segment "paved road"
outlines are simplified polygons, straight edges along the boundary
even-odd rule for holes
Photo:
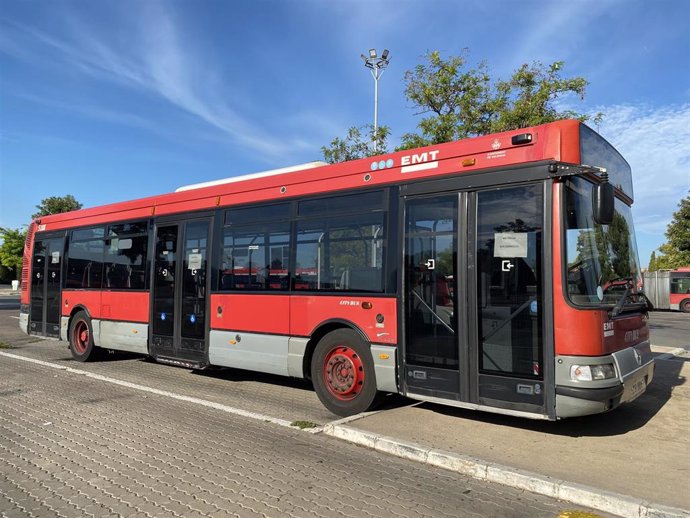
[[[669,347],[681,347],[690,352],[690,313],[685,313],[666,311],[654,311],[650,313],[650,324],[651,344]]]
[[[285,425],[299,419],[323,424],[335,418],[322,408],[308,384],[230,370],[201,374],[148,362],[136,356],[116,355],[101,363],[81,364],[71,361],[63,343],[27,337],[17,332],[16,311],[0,311],[0,339],[14,348],[0,350],[0,485],[0,516],[253,516],[467,516],[554,517],[577,506],[501,486],[479,482],[457,474],[373,452],[318,434],[311,434]],[[250,410],[271,419],[251,417]]]
[[[20,307],[20,302],[18,296],[0,296],[0,310],[4,309],[9,310],[14,310],[18,311]]]

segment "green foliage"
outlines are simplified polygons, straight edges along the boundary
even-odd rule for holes
[[[348,131],[347,136],[343,139],[337,137],[332,140],[329,146],[324,146],[321,148],[323,155],[325,161],[331,164],[383,154],[388,152],[387,147],[387,139],[390,133],[389,127],[385,126],[378,127],[375,133],[373,125],[366,125],[359,127],[351,127]]]
[[[656,269],[674,269],[685,266],[690,266],[690,193],[685,198],[681,199],[678,205],[678,210],[673,214],[673,218],[667,227],[665,235],[668,240],[658,250],[663,254],[656,258],[655,265]]]
[[[14,271],[6,267],[2,264],[0,264],[0,284],[7,284],[16,279]]]
[[[648,271],[653,272],[651,271],[656,271],[659,269],[657,265],[656,251],[652,251],[649,262],[648,267]]]
[[[32,220],[43,216],[77,210],[82,208],[82,204],[75,199],[72,195],[69,194],[64,196],[53,196],[43,199],[39,205],[36,205],[38,212],[32,215]]]
[[[467,49],[462,54],[444,59],[438,51],[429,52],[424,56],[426,61],[405,74],[405,96],[421,114],[430,114],[418,123],[419,133],[403,134],[400,150],[445,142],[480,135],[532,126],[566,118],[576,118],[582,121],[588,120],[589,116],[570,110],[559,111],[554,105],[557,99],[569,94],[576,94],[582,99],[588,82],[582,77],[566,78],[562,76],[563,62],[559,61],[547,66],[539,62],[522,65],[506,80],[492,78],[484,61],[474,68],[467,67]],[[601,119],[600,114],[595,117],[595,123]]]
[[[631,234],[630,228],[624,217],[616,212],[611,223],[605,227],[596,223],[594,229],[581,229],[577,238],[577,245],[578,255],[576,259],[570,266],[580,263],[591,263],[595,261],[599,264],[598,274],[600,284],[626,278],[634,274],[635,265],[632,261],[630,248]]]
[[[18,273],[21,269],[24,245],[26,237],[26,230],[14,229],[0,228],[0,236],[3,241],[0,247],[0,264],[12,272],[9,276],[13,279],[18,279]]]
[[[304,420],[298,420],[291,423],[290,422],[290,426],[298,428],[303,430],[306,429],[314,428],[319,426],[318,424],[310,421]]]

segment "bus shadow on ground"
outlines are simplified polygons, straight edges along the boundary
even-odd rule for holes
[[[193,370],[192,374],[203,377],[216,379],[229,382],[250,382],[263,383],[309,391],[313,391],[312,385],[309,380],[288,377],[239,369],[224,367],[212,367],[202,370]]]
[[[685,384],[687,380],[681,373],[683,367],[690,358],[676,358],[657,361],[653,380],[646,392],[635,401],[622,405],[608,413],[572,418],[556,421],[533,420],[497,414],[485,413],[428,403],[423,403],[420,407],[445,415],[502,426],[506,426],[555,435],[575,437],[601,437],[621,435],[643,427],[666,405],[673,405],[672,397],[683,398],[679,393],[673,394],[674,388]],[[684,410],[678,408],[678,419],[685,419]],[[655,354],[656,358],[662,354]]]
[[[245,370],[222,367],[208,369],[192,371],[193,375],[230,382],[243,382],[264,383],[272,385],[296,389],[311,392],[315,392],[311,380],[294,378]],[[405,406],[409,406],[418,403],[407,398],[397,394],[386,394],[375,410],[389,410]]]

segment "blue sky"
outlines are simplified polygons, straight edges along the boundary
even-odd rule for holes
[[[171,191],[179,186],[321,159],[320,147],[353,126],[373,121],[373,81],[358,55],[370,48],[390,48],[392,59],[379,84],[379,122],[391,126],[393,146],[404,132],[413,131],[419,119],[403,95],[403,76],[429,50],[439,50],[446,56],[470,49],[470,63],[486,60],[493,75],[504,77],[524,62],[565,60],[565,75],[580,75],[591,81],[584,99],[564,98],[560,103],[586,113],[605,112],[599,131],[621,150],[633,167],[636,198],[634,213],[641,263],[646,266],[652,250],[664,242],[663,233],[678,203],[690,187],[690,3],[682,0],[458,1],[328,1],[306,0],[204,1],[3,1],[0,13],[0,227],[17,227],[28,222],[36,204],[47,196],[72,194],[87,207]]]

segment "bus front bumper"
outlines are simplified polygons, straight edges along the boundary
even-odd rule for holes
[[[561,418],[590,415],[610,411],[622,404],[635,400],[645,392],[654,375],[654,364],[648,342],[646,342],[612,354],[595,358],[571,357],[558,357],[556,373],[556,417]],[[569,376],[570,365],[586,363],[614,363],[619,377],[608,380],[585,382],[573,382]]]

